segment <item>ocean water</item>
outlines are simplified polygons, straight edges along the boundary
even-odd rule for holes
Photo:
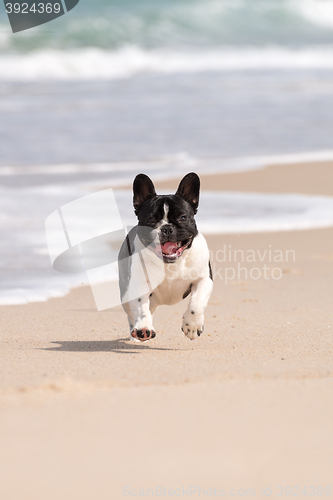
[[[330,0],[123,0],[80,0],[79,4],[69,13],[48,24],[12,36],[3,5],[0,6],[0,78],[12,80],[125,78],[144,73],[170,73],[217,70],[275,68],[332,68],[333,38],[333,6]]]
[[[81,0],[74,10],[51,23],[12,35],[2,2],[0,8],[0,225],[2,237],[0,244],[0,304],[24,303],[64,295],[70,288],[87,282],[86,275],[64,275],[52,270],[47,249],[44,226],[47,216],[62,205],[94,191],[130,184],[137,173],[145,172],[154,179],[179,178],[190,170],[200,173],[232,172],[262,168],[271,163],[279,164],[333,159],[333,0]],[[331,198],[294,195],[264,195],[220,192],[203,194],[197,223],[204,234],[302,229],[333,226],[333,207]],[[118,191],[117,200],[125,224],[134,224],[130,191]]]

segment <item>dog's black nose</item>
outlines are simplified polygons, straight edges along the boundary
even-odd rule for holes
[[[160,228],[162,233],[166,235],[171,235],[173,232],[173,227],[170,225],[165,225]]]

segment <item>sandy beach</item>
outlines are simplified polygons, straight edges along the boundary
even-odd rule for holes
[[[216,235],[207,237],[212,257],[214,289],[206,314],[205,334],[192,342],[183,336],[180,327],[186,301],[170,308],[160,307],[155,314],[156,339],[144,344],[130,343],[126,317],[121,308],[97,312],[90,287],[75,289],[67,297],[26,305],[1,307],[0,426],[0,497],[5,500],[111,499],[138,496],[150,498],[176,496],[194,498],[232,496],[241,497],[330,496],[332,487],[333,445],[333,329],[332,306],[333,278],[333,229],[233,235]],[[333,196],[333,163],[275,166],[253,172],[202,176],[202,189],[276,193],[295,193]],[[175,191],[178,180],[156,183],[156,187]]]

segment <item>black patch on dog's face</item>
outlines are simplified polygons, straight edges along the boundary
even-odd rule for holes
[[[158,233],[161,246],[169,242],[178,243],[179,247],[179,254],[173,257],[163,254],[163,258],[165,262],[174,262],[185,250],[191,246],[193,239],[198,233],[194,216],[197,210],[199,199],[200,182],[199,178],[196,174],[192,173],[184,177],[180,183],[176,194],[172,195],[157,195],[152,181],[145,174],[139,174],[134,181],[133,188],[134,194],[133,198],[135,211],[138,218],[138,234],[142,242],[148,247],[156,237]]]
[[[189,203],[184,200],[178,195],[162,195],[155,197],[144,204],[138,214],[138,225],[154,229],[159,230],[161,243],[182,241],[190,237],[193,237],[198,233],[194,217],[194,212]],[[167,210],[167,220],[163,221]]]

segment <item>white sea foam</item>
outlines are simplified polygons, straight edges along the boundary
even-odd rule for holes
[[[200,209],[197,216],[199,230],[204,234],[225,234],[300,230],[333,227],[333,197],[299,195],[295,194],[267,194],[235,192],[203,191],[200,198]],[[136,224],[131,205],[132,191],[116,191],[115,193],[122,218],[128,226]]]
[[[333,45],[297,49],[278,47],[252,48],[230,48],[202,50],[194,52],[181,50],[173,51],[166,49],[147,50],[134,46],[125,47],[114,51],[110,51],[97,48],[90,48],[68,51],[46,49],[33,51],[27,54],[5,54],[0,56],[0,81],[7,81],[78,80],[91,80],[127,78],[140,74],[167,74],[216,71],[234,71],[276,69],[333,69]]]
[[[201,207],[198,217],[198,226],[203,234],[216,234],[264,232],[302,230],[333,227],[333,197],[299,195],[295,194],[267,194],[227,192],[223,193],[215,192],[202,192]]]
[[[298,0],[294,2],[294,6],[295,10],[299,12],[302,17],[312,24],[322,27],[326,27],[333,28],[333,3],[329,0]]]

